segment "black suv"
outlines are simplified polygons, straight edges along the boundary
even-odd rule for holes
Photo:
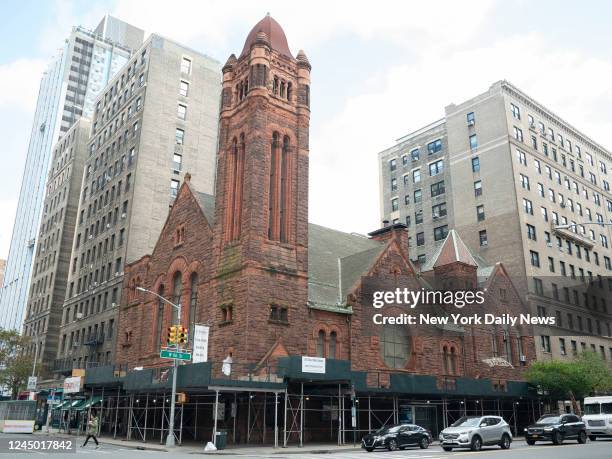
[[[538,441],[552,441],[554,445],[559,445],[566,439],[576,439],[578,443],[583,444],[587,441],[587,433],[585,423],[581,421],[579,417],[573,414],[565,414],[561,415],[549,414],[541,417],[535,424],[528,426],[525,430],[526,441],[528,445],[533,445]]]
[[[402,449],[408,446],[418,446],[422,449],[428,448],[432,441],[432,437],[430,432],[422,427],[412,424],[397,424],[383,427],[374,432],[365,435],[362,440],[362,446],[366,451],[371,452],[376,448],[385,448],[391,451]]]

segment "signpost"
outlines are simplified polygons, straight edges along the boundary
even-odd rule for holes
[[[37,382],[37,377],[35,376],[30,376],[29,378],[28,376],[27,389],[27,390],[31,391],[35,391],[36,390]]]
[[[164,358],[182,360],[191,360],[191,354],[190,352],[170,350],[171,349],[161,349],[160,354],[160,358]]]

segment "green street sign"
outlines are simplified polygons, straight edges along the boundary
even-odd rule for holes
[[[189,352],[185,352],[175,351],[167,349],[162,349],[160,352],[160,358],[164,358],[182,360],[191,360],[191,353]]]

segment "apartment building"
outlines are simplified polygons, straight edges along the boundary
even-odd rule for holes
[[[8,329],[21,329],[27,297],[33,260],[36,248],[36,237],[39,226],[52,152],[55,144],[81,116],[92,117],[96,97],[114,74],[126,63],[134,49],[142,45],[144,31],[107,15],[93,31],[80,27],[74,27],[57,55],[53,58],[41,80],[29,142],[5,274],[0,293],[0,327]]]
[[[453,191],[446,201],[453,214],[448,226],[455,228],[469,247],[488,262],[502,261],[535,315],[555,317],[555,325],[538,329],[538,357],[543,358],[570,356],[582,350],[592,350],[612,361],[612,279],[611,250],[612,196],[610,190],[612,153],[551,111],[509,83],[501,81],[492,85],[489,90],[461,104],[446,106],[444,119],[434,124],[440,133],[427,128],[420,134],[426,144],[437,138],[446,139],[447,151],[443,152],[444,167]],[[411,142],[405,150],[399,141],[397,147],[380,153],[381,209],[383,218],[392,220],[422,209],[427,217],[429,201],[413,209],[404,203],[399,193],[392,194],[393,178],[400,182],[404,170],[398,167],[403,155],[410,155]],[[418,233],[435,240],[433,219],[411,227],[412,238]],[[409,181],[407,190],[396,190],[408,194],[415,192]],[[417,255],[430,253],[425,245],[420,253],[417,244]]]
[[[138,259],[153,249],[185,173],[191,173],[191,182],[207,193],[213,194],[221,80],[220,64],[212,59],[156,34],[149,38],[122,70],[108,84],[97,100],[92,122],[92,130],[85,162],[65,299],[57,358],[53,365],[56,374],[68,374],[70,370],[113,361],[118,306],[121,300],[124,265]]]
[[[51,168],[48,174],[43,212],[35,255],[23,329],[23,334],[32,339],[27,353],[37,360],[37,375],[44,377],[49,376],[47,362],[52,362],[56,355],[63,302],[65,298],[68,273],[81,186],[83,168],[87,154],[87,148],[91,126],[91,122],[85,118],[80,118],[53,147]]]

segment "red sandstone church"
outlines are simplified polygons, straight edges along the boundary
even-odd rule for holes
[[[294,58],[281,26],[268,15],[252,28],[239,56],[231,55],[224,66],[215,197],[197,191],[186,175],[153,252],[127,266],[119,322],[117,362],[129,368],[144,367],[149,379],[139,387],[131,372],[126,377],[125,390],[140,394],[167,391],[167,380],[162,376],[171,361],[159,358],[160,347],[165,346],[167,327],[178,322],[191,328],[195,323],[210,325],[208,362],[179,367],[179,388],[191,401],[216,394],[227,407],[213,427],[210,413],[189,418],[204,439],[216,428],[228,428],[230,442],[279,442],[306,441],[348,441],[385,422],[412,420],[430,428],[435,433],[462,414],[502,414],[516,431],[535,417],[533,395],[521,380],[524,368],[535,358],[533,337],[517,328],[470,327],[416,334],[407,326],[373,324],[372,289],[423,288],[483,290],[486,310],[503,314],[521,309],[522,304],[502,264],[489,264],[472,253],[453,230],[424,266],[417,267],[409,260],[407,230],[403,224],[388,225],[363,237],[308,223],[308,179],[311,64],[302,50]],[[303,356],[325,357],[324,373],[303,372]],[[135,288],[140,285],[182,306],[182,318],[175,317],[170,306]],[[222,373],[222,362],[231,356],[231,374]],[[397,306],[384,309],[385,314],[408,312]],[[185,413],[194,413],[186,403]],[[357,419],[350,415],[354,405]]]

